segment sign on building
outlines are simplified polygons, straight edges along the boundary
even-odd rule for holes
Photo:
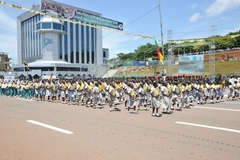
[[[80,22],[88,23],[89,24],[101,26],[123,31],[123,23],[118,21],[113,20],[99,16],[84,12],[76,8],[61,4],[61,3],[56,2],[49,0],[41,0],[40,10],[47,12],[49,14],[53,15],[57,15],[58,17],[62,17],[68,19],[74,20]]]

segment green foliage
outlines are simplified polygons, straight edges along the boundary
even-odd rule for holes
[[[153,60],[157,59],[157,47],[153,41],[153,44],[149,43],[139,46],[134,52],[128,53],[121,53],[117,54],[117,60],[119,64],[123,64],[124,61],[130,61],[128,60],[137,61],[143,61],[149,59],[147,58],[152,58]],[[182,54],[187,53],[192,53],[209,51],[209,45],[207,44],[202,44],[206,42],[211,42],[211,40],[206,40],[202,42],[195,41],[193,42],[188,41],[181,43],[186,45],[187,46],[174,47],[174,55]],[[240,46],[240,36],[232,37],[228,37],[224,36],[224,37],[218,35],[214,37],[215,41],[216,49],[225,49],[229,48],[238,47]],[[163,45],[164,51],[164,57],[167,57],[168,53],[168,48],[169,44],[167,43]],[[238,32],[230,32],[228,35],[230,36],[239,35],[240,31],[236,31]],[[109,62],[114,62],[114,59],[110,59]],[[176,45],[173,42],[172,45]],[[161,47],[161,52],[163,53],[162,49]],[[191,46],[190,44],[195,44]]]
[[[233,48],[236,43],[237,39],[236,41],[236,38],[226,37],[218,37],[215,39],[216,49],[222,49]]]
[[[231,32],[226,35],[230,35],[229,36],[235,35],[239,35],[240,34],[240,30],[236,32]]]

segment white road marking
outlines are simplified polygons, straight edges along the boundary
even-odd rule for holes
[[[67,134],[73,134],[73,132],[66,130],[56,127],[46,124],[32,120],[27,120],[27,122],[41,126],[47,128],[57,131]]]
[[[212,129],[226,131],[231,132],[240,133],[240,130],[236,130],[232,129],[224,128],[212,126],[203,125],[199,124],[190,123],[177,121],[176,123],[179,124],[187,125],[199,127]]]
[[[208,107],[204,107],[194,106],[193,108],[207,109],[217,110],[221,110],[228,111],[240,112],[240,110],[236,109],[232,109],[218,108]]]

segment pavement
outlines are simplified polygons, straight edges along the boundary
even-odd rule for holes
[[[172,114],[163,114],[159,117],[155,117],[151,116],[151,110],[145,111],[141,110],[138,114],[128,114],[123,105],[119,105],[119,110],[110,112],[107,104],[101,109],[94,109],[90,107],[63,104],[59,103],[43,102],[19,99],[11,97],[5,97],[1,96],[0,99],[0,160],[83,160],[90,160],[94,159],[103,160],[121,160],[125,159],[130,160],[151,160],[155,159],[172,160],[238,160],[240,156],[240,100],[232,101],[226,101],[221,103],[198,105],[196,103],[189,109],[184,108],[180,111],[174,110]]]

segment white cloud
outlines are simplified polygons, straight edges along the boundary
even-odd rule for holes
[[[195,3],[191,5],[191,9],[195,9],[198,5]]]
[[[208,16],[213,16],[218,15],[225,11],[240,7],[240,0],[215,0],[215,2],[208,7],[205,11],[205,12],[207,15]]]
[[[192,15],[189,20],[191,21],[189,22],[195,22],[202,17],[200,13],[196,13]]]

